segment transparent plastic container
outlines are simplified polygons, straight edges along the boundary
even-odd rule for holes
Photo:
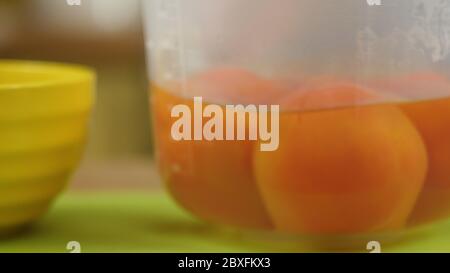
[[[146,33],[156,154],[161,176],[174,199],[183,207],[199,218],[215,224],[247,230],[262,230],[274,234],[285,234],[307,238],[332,238],[354,236],[370,239],[375,234],[396,234],[447,218],[450,214],[450,2],[446,0],[339,0],[245,0],[145,0]],[[260,131],[265,121],[272,132],[270,139]],[[227,108],[240,105],[248,108],[235,108],[235,116],[226,116]],[[245,136],[238,137],[239,128],[244,128]],[[274,144],[269,150],[261,148],[270,142]],[[237,118],[243,111],[246,119]],[[184,117],[188,109],[192,117]]]

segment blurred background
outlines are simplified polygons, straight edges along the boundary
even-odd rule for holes
[[[98,87],[97,100],[87,152],[81,168],[76,176],[74,184],[75,188],[106,187],[110,189],[115,187],[146,187],[157,182],[151,163],[152,147],[148,106],[147,81],[145,61],[144,42],[142,31],[140,0],[81,0],[81,6],[69,6],[65,0],[0,0],[0,58],[55,61],[85,64],[94,67],[98,73]]]

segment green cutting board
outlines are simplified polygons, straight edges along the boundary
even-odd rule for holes
[[[70,241],[80,242],[82,252],[215,252],[301,252],[316,251],[297,242],[287,244],[274,241],[262,240],[263,237],[251,236],[218,229],[195,219],[181,209],[164,193],[131,192],[127,193],[68,193],[57,201],[50,212],[40,221],[27,231],[0,240],[0,252],[70,252],[65,248]],[[383,252],[450,252],[450,221],[443,223],[405,240],[381,247]],[[363,244],[357,251],[366,251]]]

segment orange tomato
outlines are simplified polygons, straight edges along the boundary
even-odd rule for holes
[[[190,98],[197,96],[202,96],[205,101],[213,103],[226,104],[254,104],[258,105],[265,104],[271,104],[277,101],[287,91],[285,86],[278,82],[265,79],[249,71],[243,69],[230,67],[223,67],[210,70],[196,75],[189,79],[185,86],[185,90],[180,93]]]
[[[445,88],[447,95],[442,99],[436,99],[400,105],[404,111],[413,122],[421,134],[426,145],[429,159],[429,168],[424,188],[421,194],[410,220],[411,224],[419,224],[428,222],[450,216],[450,98],[450,83],[445,78],[438,75],[426,74],[420,74],[415,77],[411,76],[409,84],[417,89],[422,85],[421,95],[418,90],[416,95],[425,99],[428,96],[434,96],[436,91],[442,96]]]
[[[284,110],[294,110],[303,112],[308,111],[315,111],[320,110],[340,108],[358,105],[357,106],[371,104],[380,101],[381,97],[371,92],[355,92],[358,86],[338,81],[325,83],[321,81],[310,81],[308,85],[309,89],[304,88],[300,89],[294,94],[291,96],[286,98],[280,102],[281,106]],[[328,90],[332,90],[329,93]]]
[[[254,141],[174,141],[170,134],[171,127],[174,121],[170,114],[172,107],[179,104],[186,104],[193,110],[192,96],[202,96],[205,102],[250,103],[269,103],[282,92],[271,82],[260,78],[246,71],[240,70],[225,69],[210,71],[196,76],[188,81],[183,90],[173,90],[179,94],[183,94],[184,98],[173,94],[168,91],[158,87],[153,86],[153,105],[157,154],[162,177],[174,197],[181,205],[194,214],[208,221],[230,225],[236,225],[240,227],[269,229],[272,225],[255,183],[252,168],[252,154]]]
[[[423,72],[421,73],[416,73],[393,77],[386,79],[381,79],[373,83],[373,87],[390,94],[403,98],[415,100],[427,100],[437,98],[448,97],[450,94],[448,87],[448,80],[443,76],[439,74],[430,72]]]
[[[254,166],[256,180],[270,215],[277,229],[286,232],[314,234],[347,234],[384,231],[403,227],[412,210],[423,185],[427,168],[427,157],[425,147],[419,134],[411,122],[398,107],[385,105],[356,107],[348,107],[365,100],[370,101],[376,95],[357,86],[349,84],[331,85],[294,96],[286,100],[283,104],[300,110],[305,107],[308,112],[283,112],[280,118],[280,145],[278,150],[273,152],[261,152],[255,149]],[[309,111],[313,109],[323,109],[331,106],[343,107],[319,111]]]

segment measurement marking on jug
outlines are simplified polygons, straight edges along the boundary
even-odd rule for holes
[[[181,83],[182,95],[186,90],[187,50],[184,43],[184,22],[182,11],[182,5],[183,1],[179,0],[154,0],[154,8],[156,12],[156,22],[158,28],[151,37],[152,37],[148,44],[152,49],[153,62],[159,64],[156,73],[159,73],[164,81],[177,81]],[[193,155],[192,147],[190,145],[187,152],[188,161],[191,165],[185,169],[190,170],[195,169],[193,165],[195,161]]]
[[[185,76],[184,73],[185,62],[184,47],[182,38],[183,36],[182,19],[181,9],[179,0],[161,0],[156,2],[157,16],[158,23],[164,31],[158,33],[157,37],[152,39],[149,43],[158,59],[161,59],[161,63],[163,63],[165,68],[162,73],[164,80],[181,80],[182,83]]]

